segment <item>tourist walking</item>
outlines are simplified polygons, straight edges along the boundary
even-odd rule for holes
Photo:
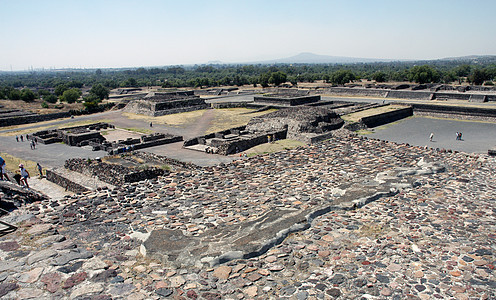
[[[430,140],[432,143],[434,135],[431,131],[430,136]]]
[[[43,176],[42,167],[38,162],[37,164],[37,168],[39,172],[40,176],[41,179]]]
[[[19,142],[19,138],[16,134],[15,139],[16,137],[16,142]]]
[[[25,169],[23,164],[19,164],[19,169],[21,177],[21,181],[20,179],[21,185],[24,184],[28,189],[29,187],[29,185],[27,179],[30,178],[29,172]]]
[[[20,135],[21,142],[23,142],[23,135]]]

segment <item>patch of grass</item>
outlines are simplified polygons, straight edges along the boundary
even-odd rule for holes
[[[210,126],[207,131],[207,133],[211,133],[229,129],[235,127],[244,126],[249,122],[251,118],[267,114],[277,110],[273,109],[259,112],[254,112],[257,110],[245,108],[225,108],[223,109],[215,109],[215,118]]]
[[[153,132],[153,131],[149,129],[139,128],[121,128],[121,129],[129,131],[134,132],[145,134],[152,134]]]
[[[375,132],[371,130],[361,129],[363,130],[359,130],[355,132],[359,135],[365,135],[370,134]]]
[[[1,154],[0,152],[1,157],[5,160],[6,164],[6,169],[14,173],[19,170],[19,164],[24,164],[24,166],[32,177],[37,176],[39,173],[36,166],[36,162],[19,158],[11,155],[7,153],[2,152]],[[14,179],[12,178],[8,177],[12,180]]]
[[[122,113],[123,116],[130,119],[146,121],[148,123],[152,122],[154,124],[165,124],[167,125],[181,127],[195,122],[204,114],[206,110],[199,110],[195,111],[181,113],[168,115],[156,117],[142,115],[130,113]]]

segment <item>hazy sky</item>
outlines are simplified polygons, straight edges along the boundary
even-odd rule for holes
[[[0,0],[0,70],[25,70],[29,68],[88,68],[156,66],[203,63],[211,61],[234,62],[245,62],[288,57],[304,52],[326,55],[369,58],[410,59],[431,59],[470,55],[496,55],[496,17],[496,0],[463,1],[459,0],[417,0],[413,1],[391,0],[327,0],[284,1],[270,0],[200,0],[196,1],[140,0],[131,1],[77,0]]]

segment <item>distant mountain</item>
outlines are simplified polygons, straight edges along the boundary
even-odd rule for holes
[[[250,64],[308,64],[335,64],[358,63],[386,62],[397,61],[399,60],[387,59],[361,58],[349,57],[335,56],[321,55],[305,52],[297,55],[285,58],[255,62],[251,62]]]
[[[469,55],[471,56],[451,57],[450,57],[439,59],[439,61],[457,61],[471,63],[492,63],[496,62],[496,55]]]

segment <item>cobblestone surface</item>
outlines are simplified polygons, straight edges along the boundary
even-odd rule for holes
[[[350,136],[340,136],[320,144],[252,158],[218,166],[173,172],[167,176],[89,193],[27,204],[1,219],[20,225],[19,230],[0,238],[0,296],[6,299],[160,299],[164,298],[185,299],[479,299],[496,298],[495,257],[496,208],[495,159],[486,156],[435,150]],[[142,241],[154,230],[180,230],[184,236],[200,236],[221,228],[252,221],[270,210],[279,208],[303,210],[317,203],[334,201],[350,186],[359,183],[365,186],[370,178],[379,178],[398,168],[409,170],[423,161],[431,161],[445,167],[445,172],[409,174],[415,177],[415,185],[403,187],[399,193],[381,198],[358,209],[330,211],[314,219],[308,229],[294,233],[259,256],[233,260],[217,265],[177,265],[143,256]]]

